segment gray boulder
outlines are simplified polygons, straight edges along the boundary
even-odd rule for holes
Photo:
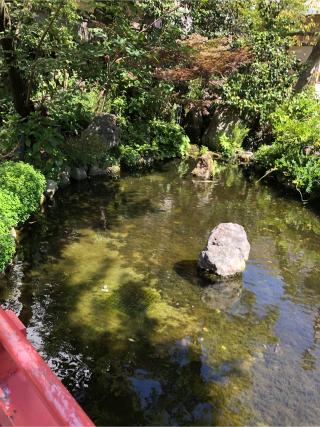
[[[60,171],[58,182],[59,187],[63,188],[69,185],[70,183],[70,174],[71,170],[67,169],[61,172]]]
[[[222,223],[213,229],[209,237],[206,248],[199,254],[198,265],[201,270],[209,273],[220,278],[226,278],[234,276],[244,271],[248,257],[249,257],[250,247],[245,230],[241,225],[233,223]]]
[[[116,116],[111,114],[105,114],[96,116],[88,127],[82,132],[81,136],[81,140],[84,145],[93,146],[91,145],[99,146],[103,151],[107,151],[119,144],[119,131],[116,122]]]
[[[85,169],[83,168],[81,168],[75,167],[71,169],[71,173],[70,175],[73,180],[79,181],[87,179],[87,174]]]
[[[48,178],[45,192],[45,196],[50,199],[54,199],[53,198],[55,194],[58,190],[58,185],[56,181],[49,179]]]
[[[88,175],[92,177],[97,176],[101,176],[106,175],[106,173],[105,169],[99,168],[99,167],[95,165],[91,165],[88,171]]]
[[[240,120],[237,114],[236,114],[231,110],[227,108],[221,106],[216,109],[212,115],[208,126],[203,134],[202,139],[202,145],[209,147],[212,151],[219,151],[220,149],[219,142],[220,136],[224,133],[229,136],[231,135],[237,123],[240,123]]]

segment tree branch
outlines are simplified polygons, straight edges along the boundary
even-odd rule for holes
[[[256,181],[256,183],[260,183],[259,182],[270,174],[277,170],[277,168],[273,168],[269,170],[260,178],[260,179]]]

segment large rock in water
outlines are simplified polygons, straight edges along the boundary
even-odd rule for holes
[[[213,177],[214,167],[214,163],[212,157],[212,153],[208,152],[199,157],[196,167],[191,172],[193,176],[206,180],[207,180]]]
[[[200,253],[198,263],[199,269],[210,273],[221,278],[226,278],[234,276],[244,271],[247,259],[249,258],[250,247],[245,230],[241,225],[233,223],[222,223],[213,229],[209,237],[206,248]]]

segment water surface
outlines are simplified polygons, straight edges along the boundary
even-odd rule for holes
[[[69,187],[28,227],[14,269],[8,277],[0,281],[0,303],[17,311],[27,327],[29,339],[97,424],[108,425],[241,425],[245,424],[300,425],[319,425],[320,415],[320,215],[296,201],[287,199],[267,188],[247,181],[237,169],[228,168],[217,175],[213,182],[194,182],[188,173],[187,165],[173,162],[149,174],[123,177],[120,181],[94,180]],[[238,222],[246,228],[251,247],[250,258],[242,278],[214,287],[205,285],[196,275],[196,259],[212,228],[219,222]]]

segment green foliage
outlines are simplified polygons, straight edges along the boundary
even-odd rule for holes
[[[220,150],[225,158],[228,159],[234,157],[237,152],[241,151],[243,142],[249,131],[249,129],[239,122],[237,122],[232,130],[231,136],[224,133],[219,137],[219,146]]]
[[[292,71],[297,69],[297,61],[294,55],[288,52],[288,41],[281,36],[270,32],[262,32],[253,36],[251,41],[253,52],[253,60],[250,64],[243,67],[238,71],[231,75],[228,82],[223,88],[223,97],[226,103],[239,111],[245,117],[252,120],[258,118],[263,122],[267,121],[269,116],[275,109],[280,104],[290,95],[296,76]]]
[[[17,132],[20,125],[20,117],[13,109],[11,105],[8,105],[6,109],[2,113],[2,117],[0,129],[0,154],[4,156],[14,150],[18,145],[19,139],[17,135]]]
[[[291,31],[296,31],[302,25],[304,18],[303,12],[307,9],[304,1],[298,0],[237,0],[190,0],[189,2],[192,6],[193,12],[194,26],[196,31],[207,36],[228,35],[241,36],[263,31],[275,32],[281,35],[287,34]]]
[[[11,235],[10,228],[7,227],[7,225],[3,223],[1,219],[0,220],[0,272],[3,271],[6,266],[11,260],[15,252],[15,242],[13,236]]]
[[[9,263],[15,251],[15,243],[14,239],[11,234],[11,228],[17,225],[19,221],[19,213],[21,210],[21,203],[19,199],[16,195],[9,193],[1,188],[0,193],[0,270],[1,272],[8,263]]]
[[[190,98],[192,100],[202,99],[204,94],[203,85],[202,79],[198,78],[196,79],[194,79],[188,82],[188,93],[186,94],[186,98]]]
[[[191,4],[193,9],[193,14],[195,30],[201,34],[212,37],[213,36],[231,34],[238,34],[244,31],[250,23],[247,14],[254,2],[251,0],[246,0],[248,7],[244,7],[242,0],[191,0]]]
[[[28,164],[20,162],[16,163],[11,161],[0,164],[0,258],[0,270],[1,272],[13,257],[15,250],[15,241],[11,233],[11,228],[26,220],[39,206],[40,200],[45,188],[45,179],[43,175]]]
[[[209,149],[207,146],[203,146],[203,144],[200,148],[200,152],[199,154],[200,156],[207,153],[209,150]]]
[[[180,2],[173,0],[108,0],[53,0],[7,1],[10,22],[3,35],[12,38],[14,48],[9,63],[4,51],[0,50],[0,75],[4,83],[0,89],[0,98],[5,108],[0,107],[0,123],[1,153],[6,154],[18,145],[23,134],[27,145],[26,160],[44,172],[49,177],[55,178],[65,164],[115,163],[115,153],[99,155],[99,145],[94,140],[88,149],[80,149],[76,139],[95,113],[109,112],[116,114],[122,129],[122,138],[119,154],[123,163],[133,165],[184,155],[188,141],[180,127],[176,123],[177,104],[192,99],[210,101],[216,99],[216,84],[224,102],[234,108],[251,121],[258,119],[264,122],[289,93],[294,78],[295,60],[288,54],[286,33],[299,29],[303,14],[300,0],[246,0],[192,0]],[[210,76],[190,81],[187,86],[161,80],[157,71],[161,67],[168,69],[187,65],[192,49],[184,47],[180,40],[192,33],[198,32],[209,37],[226,35],[232,46],[251,46],[253,62],[234,73],[222,89],[219,85],[225,76]],[[17,93],[10,93],[8,79],[12,70],[12,64],[21,78],[24,102],[33,105],[24,121],[13,110],[19,111],[16,104]],[[220,141],[226,157],[230,157],[240,144],[237,140],[241,135],[223,135]]]
[[[28,218],[30,214],[37,210],[43,193],[45,189],[46,182],[44,176],[30,165],[22,162],[16,162],[9,161],[0,165],[0,187],[9,193],[14,195],[19,198],[21,204],[17,205],[19,221],[23,222]]]
[[[185,134],[182,128],[177,124],[173,122],[166,122],[159,119],[154,119],[147,123],[133,124],[127,125],[123,130],[123,135],[122,142],[120,146],[121,160],[126,166],[136,166],[145,164],[149,164],[154,161],[163,160],[176,157],[184,157],[187,153],[189,143],[189,139]]]
[[[109,151],[106,151],[106,144],[101,138],[92,136],[89,139],[73,138],[66,139],[63,145],[62,151],[68,161],[68,165],[76,167],[86,165],[94,165],[103,168],[119,164],[119,156],[117,148],[110,149]]]
[[[79,81],[75,72],[71,78],[67,76],[60,69],[54,73],[52,73],[48,81],[42,82],[41,86],[35,96],[35,100],[39,103],[40,110],[45,108],[47,116],[52,120],[54,126],[58,128],[60,133],[64,136],[70,136],[77,135],[88,125],[92,118],[93,114],[98,102],[98,91],[95,84],[89,85],[84,82]]]
[[[272,124],[275,141],[271,146],[261,146],[255,156],[255,162],[265,170],[269,170],[274,169],[284,176],[290,182],[294,184],[297,189],[310,193],[319,188],[320,180],[320,160],[317,151],[320,147],[320,102],[314,96],[312,92],[306,91],[290,99],[281,106],[272,114],[270,119]]]
[[[20,199],[14,194],[10,193],[5,190],[1,189],[0,192],[0,221],[8,227],[13,227],[17,225],[20,219],[19,214],[22,208]]]
[[[56,178],[64,164],[71,163],[75,159],[66,157],[67,150],[64,150],[67,141],[78,135],[89,123],[93,116],[94,109],[96,108],[98,95],[93,87],[90,91],[85,87],[79,87],[74,79],[71,79],[67,88],[58,88],[55,86],[58,76],[56,75],[48,82],[52,84],[53,91],[44,101],[42,98],[44,93],[50,94],[48,87],[43,84],[40,91],[36,94],[36,98],[38,105],[38,109],[30,114],[27,120],[23,120],[18,114],[14,113],[12,108],[8,108],[6,113],[4,113],[2,125],[0,128],[0,136],[4,153],[19,145],[19,141],[23,136],[26,146],[26,159],[36,167],[42,171],[47,177]]]
[[[23,122],[17,130],[21,134],[16,136],[18,140],[23,134],[26,146],[26,159],[36,167],[44,172],[49,177],[54,177],[64,163],[64,159],[61,152],[60,147],[63,142],[63,138],[59,130],[59,128],[50,117],[44,117],[38,112],[31,113],[27,121]]]
[[[77,4],[75,0],[47,0],[44,2],[41,0],[23,1],[19,0],[9,1],[6,0],[6,6],[10,17],[11,27],[6,28],[6,36],[13,37],[16,45],[15,55],[19,70],[30,86],[30,90],[36,90],[40,82],[48,76],[56,69],[60,69],[69,65],[71,60],[75,55],[76,44],[75,43],[75,37],[76,24],[78,19],[77,8]]]

